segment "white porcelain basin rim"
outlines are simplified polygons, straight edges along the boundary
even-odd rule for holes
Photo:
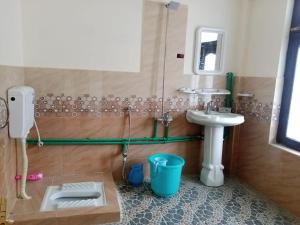
[[[206,114],[205,111],[188,110],[186,116],[186,117],[189,122],[194,123],[205,126],[213,126],[218,127],[218,126],[222,127],[231,126],[235,126],[244,123],[244,116],[239,114],[230,113],[226,113],[212,112],[210,114]]]

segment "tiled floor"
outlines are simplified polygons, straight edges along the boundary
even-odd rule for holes
[[[233,225],[237,224],[262,225],[279,225],[300,224],[299,220],[276,206],[253,191],[235,180],[227,179],[224,186],[217,188],[208,187],[201,185],[197,177],[184,177],[181,186],[180,191],[175,198],[166,199],[155,197],[152,193],[149,183],[145,183],[142,187],[136,188],[123,185],[119,186],[123,211],[121,225],[151,224],[156,225],[178,225],[182,224],[187,225],[193,224],[197,225],[206,224],[226,224]]]

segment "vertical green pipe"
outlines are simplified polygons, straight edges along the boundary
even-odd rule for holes
[[[226,107],[228,107],[232,108],[233,102],[233,90],[234,74],[232,72],[228,72],[227,74],[227,78],[226,87],[229,92],[230,90],[230,94],[226,96]]]
[[[155,138],[157,137],[158,123],[157,119],[154,119],[153,135],[152,137]]]
[[[122,144],[122,154],[123,158],[126,158],[127,156],[128,147],[127,144]]]
[[[170,130],[170,126],[166,126],[165,129],[165,138],[169,138]]]
[[[227,78],[226,87],[229,92],[230,90],[230,94],[226,96],[225,104],[226,104],[225,106],[229,108],[232,108],[233,104],[233,92],[234,78],[234,74],[232,72],[228,72],[227,74]],[[224,139],[230,138],[229,137],[230,133],[230,129],[227,127],[225,127],[224,132]]]

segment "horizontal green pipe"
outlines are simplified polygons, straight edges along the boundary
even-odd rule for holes
[[[79,141],[80,142],[84,141],[89,142],[117,142],[128,141],[128,138],[59,138],[46,138],[48,139],[44,139],[41,141],[58,142],[68,142],[70,141],[75,142]],[[167,137],[169,138],[161,137],[151,138],[147,137],[139,138],[132,138],[131,137],[130,142],[143,141],[157,141],[174,140],[190,138],[194,138],[197,139],[202,137],[200,136],[176,136],[172,137]],[[34,140],[36,143],[37,139],[28,139],[28,141]]]
[[[42,139],[44,145],[123,145],[127,145],[129,142],[127,138],[101,138],[95,139],[97,138],[74,139],[70,138],[64,139],[54,139],[51,138],[47,139]],[[170,143],[187,142],[199,140],[203,140],[203,136],[179,136],[177,137],[170,137],[166,138],[162,137],[154,138],[131,138],[130,141],[130,145],[142,145],[161,144]],[[27,139],[27,143],[30,144],[35,144],[39,141],[36,139]]]

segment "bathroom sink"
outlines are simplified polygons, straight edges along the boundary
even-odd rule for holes
[[[229,126],[233,126],[241,124],[244,122],[244,116],[238,114],[230,113],[223,113],[215,112],[213,111],[208,114],[205,113],[205,111],[202,111],[188,110],[186,117],[189,122],[194,123],[205,126],[219,126],[224,127]]]
[[[203,184],[207,186],[211,186],[216,187],[220,186],[224,184],[224,176],[223,171],[224,167],[222,164],[222,154],[224,135],[224,127],[238,125],[244,123],[244,116],[238,114],[230,113],[223,113],[211,111],[211,106],[209,102],[208,114],[206,111],[202,111],[188,110],[186,116],[186,117],[189,122],[205,126],[204,132],[204,150],[202,168],[200,178]]]

